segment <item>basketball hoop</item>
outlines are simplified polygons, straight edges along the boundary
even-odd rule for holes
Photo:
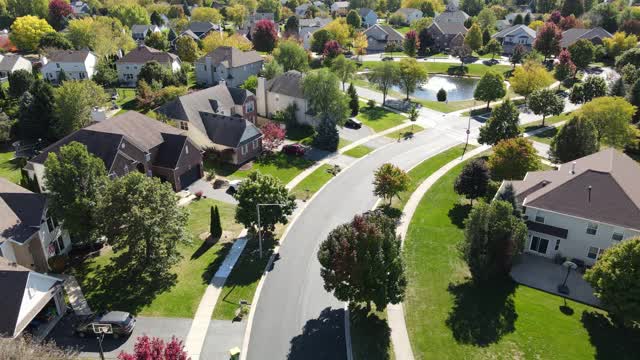
[[[93,323],[92,325],[94,333],[97,334],[111,334],[113,333],[112,326],[111,324],[103,324]]]

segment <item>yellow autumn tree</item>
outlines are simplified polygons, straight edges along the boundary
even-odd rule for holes
[[[513,76],[509,80],[511,86],[516,93],[526,98],[535,91],[549,86],[554,82],[554,78],[539,61],[530,60],[525,62],[522,66],[518,67],[514,70]]]
[[[607,51],[607,53],[611,58],[615,58],[615,56],[619,55],[623,52],[632,48],[635,47],[638,42],[637,36],[632,34],[628,35],[623,32],[615,32],[611,38],[607,38],[603,39],[603,43]]]
[[[350,37],[350,29],[344,17],[341,17],[334,20],[327,25],[323,28],[328,31],[332,35],[332,39],[336,40],[340,45],[345,46],[348,44]]]
[[[248,39],[243,36],[239,34],[235,34],[231,35],[225,32],[212,32],[203,39],[202,42],[203,52],[208,53],[221,46],[229,46],[237,48],[243,51],[247,51],[252,49],[253,45]]]
[[[18,17],[11,26],[10,39],[17,48],[23,51],[33,51],[37,49],[40,40],[44,35],[55,31],[46,21],[35,16],[27,15],[29,16]]]

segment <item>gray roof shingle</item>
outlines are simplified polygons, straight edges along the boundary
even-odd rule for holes
[[[260,130],[254,124],[243,118],[238,116],[229,116],[207,113],[202,114],[203,123],[205,127],[207,135],[214,143],[234,148],[236,148],[247,142],[262,137]]]
[[[601,40],[605,38],[609,38],[613,35],[601,27],[595,27],[597,28],[587,29],[574,28],[564,31],[562,34],[562,38],[559,45],[563,48],[567,48],[579,40],[582,39],[593,40],[591,39],[597,38]]]
[[[228,67],[233,68],[263,61],[263,58],[254,50],[244,52],[236,48],[228,46],[220,46],[197,60],[196,63],[205,63],[207,58],[211,59],[212,63],[216,65],[223,63]]]
[[[48,59],[49,61],[65,63],[66,62],[70,62],[81,63],[85,61],[91,52],[88,50],[59,50],[57,51],[53,51],[49,54]]]
[[[135,49],[129,52],[121,58],[116,61],[116,63],[133,63],[144,64],[150,61],[156,61],[162,64],[168,64],[173,62],[179,59],[177,55],[155,49],[149,47],[145,45],[140,45]]]
[[[12,240],[19,243],[23,243],[39,230],[42,217],[45,210],[46,198],[43,194],[34,193],[3,178],[0,178],[0,240]]]
[[[271,92],[294,97],[299,98],[303,98],[302,83],[303,78],[304,80],[304,74],[298,71],[294,70],[290,70],[266,82],[266,89]]]

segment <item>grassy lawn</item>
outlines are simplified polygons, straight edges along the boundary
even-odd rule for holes
[[[539,142],[547,144],[551,144],[552,141],[555,136],[559,131],[561,127],[552,127],[536,135],[532,136],[529,137],[530,140]]]
[[[566,112],[556,116],[547,117],[545,120],[545,126],[549,126],[563,121],[568,121],[571,117],[571,112]],[[523,132],[527,132],[535,130],[542,127],[542,122],[540,119],[539,121],[528,123],[520,126],[520,128]]]
[[[463,220],[470,209],[468,205],[461,205],[459,196],[453,191],[453,184],[463,165],[459,165],[450,171],[434,185],[421,201],[409,227],[404,250],[409,285],[405,302],[405,311],[408,330],[416,359],[610,359],[633,358],[638,350],[638,342],[624,330],[615,329],[599,310],[567,300],[567,305],[573,311],[564,313],[559,310],[564,301],[559,297],[511,283],[493,285],[489,288],[476,288],[468,280],[469,273],[465,263],[459,257],[457,246],[463,238]]]
[[[355,158],[359,158],[363,157],[373,151],[374,149],[371,148],[364,145],[359,145],[343,153],[345,155],[350,156]]]
[[[334,176],[327,170],[334,168],[330,165],[324,164],[310,174],[292,189],[291,193],[297,197],[295,198],[307,200],[321,188],[324,184],[330,180]]]
[[[120,256],[109,251],[98,257],[86,261],[73,269],[73,273],[80,283],[84,293],[93,310],[103,310],[110,309],[126,311],[146,316],[182,317],[191,318],[194,314],[209,281],[223,260],[231,244],[218,242],[214,244],[205,243],[198,237],[209,229],[210,207],[215,204],[219,208],[224,231],[235,237],[243,227],[234,222],[235,206],[209,199],[203,199],[192,203],[187,208],[190,213],[188,226],[192,239],[192,244],[178,246],[178,250],[183,259],[171,269],[171,275],[162,279],[152,278],[131,273],[129,264],[119,262]]]
[[[118,93],[118,98],[115,103],[122,108],[121,113],[129,110],[136,110],[136,93],[134,88],[117,88],[114,90]]]
[[[305,159],[301,157],[292,156],[281,153],[277,153],[270,156],[265,156],[255,159],[252,164],[248,169],[241,169],[236,166],[229,164],[211,160],[205,160],[205,171],[209,171],[213,170],[216,174],[231,179],[239,179],[246,178],[252,171],[257,171],[263,174],[271,175],[279,179],[283,184],[287,183],[305,169],[313,164],[313,161]]]
[[[360,113],[357,115],[357,119],[361,121],[364,125],[370,127],[373,131],[378,132],[400,125],[406,120],[406,117],[400,114],[390,111],[378,106],[371,108],[367,106],[364,102],[360,102]]]
[[[424,130],[425,130],[422,126],[418,125],[412,125],[414,126],[409,125],[409,126],[403,128],[385,135],[387,137],[395,140],[401,138],[409,138],[411,137],[415,134]]]
[[[413,100],[419,103],[428,108],[444,113],[448,113],[461,110],[467,108],[472,107],[476,102],[472,99],[468,100],[452,101],[448,102],[448,103],[430,100],[423,100],[415,98]]]
[[[493,70],[504,74],[512,69],[512,67],[507,65],[497,65],[489,66],[482,64],[468,64],[464,66],[467,68],[467,75],[480,77],[490,70]],[[426,62],[422,63],[426,68],[429,73],[436,74],[448,74],[450,68],[454,69],[460,67],[460,63]]]
[[[19,185],[21,177],[21,163],[17,159],[13,159],[14,157],[14,151],[8,151],[6,152],[0,152],[0,177],[4,178]]]
[[[354,360],[391,360],[395,359],[390,337],[391,332],[386,320],[386,311],[377,311],[373,308],[369,313],[364,306],[350,306],[350,328],[352,343],[352,352]]]
[[[340,149],[352,143],[352,141],[342,138],[339,139],[338,149]]]
[[[298,126],[294,127],[286,128],[286,136],[285,134],[286,139],[290,140],[304,144],[311,144],[315,133],[315,130],[310,126]]]

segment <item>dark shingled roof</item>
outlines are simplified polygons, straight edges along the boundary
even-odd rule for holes
[[[2,316],[0,316],[0,335],[13,337],[17,324],[21,306],[28,280],[30,270],[20,265],[10,264],[6,258],[0,257],[0,287],[2,290],[2,296],[0,296],[0,307],[2,310]]]
[[[562,38],[559,45],[563,48],[567,48],[568,47],[576,42],[581,39],[585,39],[593,41],[594,38],[601,39],[613,37],[610,33],[604,29],[600,27],[589,29],[574,28],[567,30],[562,33]]]
[[[45,210],[46,197],[42,194],[34,193],[11,182],[3,178],[0,178],[0,240],[12,240],[19,243],[23,243],[39,230],[42,217]]]
[[[392,26],[387,25],[375,24],[370,27],[363,32],[369,36],[369,32],[375,28],[382,30],[385,35],[384,39],[381,38],[375,39],[381,41],[402,41],[404,38],[404,36],[396,30],[391,27]]]
[[[210,58],[213,64],[217,65],[226,61],[226,66],[232,68],[263,61],[263,59],[255,50],[244,52],[236,48],[227,46],[220,46],[197,60],[196,63],[205,63],[207,58]]]
[[[135,49],[129,52],[121,58],[116,61],[116,63],[138,63],[143,64],[150,61],[156,61],[162,64],[167,64],[179,59],[176,55],[166,52],[151,48],[145,45],[140,45]]]
[[[364,18],[364,17],[368,16],[369,13],[373,12],[373,10],[369,8],[360,8],[359,11],[359,15]]]
[[[464,23],[449,21],[444,20],[440,21],[434,20],[432,26],[436,27],[444,34],[454,35],[457,34],[466,34],[467,30],[464,25]]]
[[[271,92],[281,94],[298,98],[303,98],[302,85],[302,81],[304,77],[304,74],[298,71],[294,70],[290,70],[266,82],[266,89]]]
[[[91,52],[87,50],[60,50],[58,51],[54,51],[49,54],[48,60],[54,62],[62,62],[60,63],[69,62],[84,62]]]
[[[568,230],[546,224],[530,221],[527,221],[526,224],[529,230],[536,232],[545,234],[564,239],[566,239],[568,234]]]
[[[195,33],[205,33],[212,30],[217,29],[218,29],[218,26],[210,22],[199,22],[195,21],[197,22],[191,22],[187,28]]]
[[[121,141],[123,136],[119,134],[105,134],[100,132],[92,131],[88,129],[81,129],[65,137],[44,149],[40,154],[30,160],[35,163],[44,164],[48,157],[49,153],[58,153],[61,147],[73,142],[79,142],[87,147],[88,152],[96,156],[105,162],[105,167],[109,169],[115,158],[118,150],[118,146]]]
[[[182,135],[168,134],[161,134],[164,140],[160,147],[156,157],[154,165],[160,167],[174,169],[178,163],[181,153],[183,147],[188,137]]]
[[[237,116],[227,116],[207,113],[203,113],[202,118],[208,137],[215,143],[229,147],[236,148],[247,142],[261,137],[262,135],[259,129],[253,124],[244,118]]]

